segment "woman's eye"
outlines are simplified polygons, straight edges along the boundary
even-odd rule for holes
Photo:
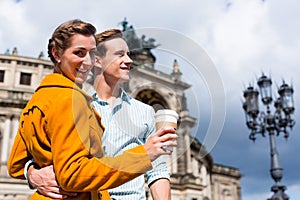
[[[81,51],[75,51],[74,54],[80,57],[84,57],[85,55],[85,53]]]
[[[89,53],[92,60],[95,59],[96,55],[96,51],[90,51]]]

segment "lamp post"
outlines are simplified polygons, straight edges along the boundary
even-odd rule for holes
[[[271,187],[271,191],[274,192],[273,196],[268,200],[288,200],[289,198],[287,194],[285,194],[286,187],[280,182],[283,176],[283,170],[280,166],[275,140],[275,135],[279,136],[281,132],[287,140],[289,136],[287,129],[288,128],[292,129],[295,123],[295,122],[291,117],[294,111],[293,88],[288,85],[283,81],[282,85],[279,87],[278,91],[279,97],[274,100],[274,106],[275,110],[272,114],[270,106],[273,102],[272,93],[272,80],[263,74],[258,80],[257,83],[259,87],[260,93],[254,87],[250,86],[246,89],[243,93],[245,100],[243,104],[243,108],[245,112],[246,120],[246,125],[251,131],[248,139],[255,141],[257,134],[261,134],[264,138],[267,132],[269,136],[271,161],[270,172],[271,176],[276,183]],[[266,112],[259,110],[259,103],[258,99],[259,93],[261,96],[261,100],[263,104],[266,108]]]

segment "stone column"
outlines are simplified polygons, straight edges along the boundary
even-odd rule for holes
[[[186,128],[187,134],[186,133],[184,138],[186,143],[185,145],[186,147],[186,155],[187,159],[186,157],[187,167],[186,172],[188,173],[192,173],[192,164],[191,155],[191,151],[190,144],[191,146],[190,136],[190,132],[189,128]]]
[[[11,150],[14,140],[18,130],[19,124],[19,116],[14,116],[12,120],[12,126],[11,126],[12,128],[10,140],[10,144],[9,151]]]
[[[5,164],[7,163],[9,148],[9,140],[10,132],[11,120],[8,115],[5,120],[3,135],[2,145],[1,152],[1,164]]]
[[[173,148],[173,152],[170,157],[171,157],[171,166],[170,164],[171,168],[171,172],[170,170],[171,174],[173,174],[178,173],[178,169],[177,162],[178,159],[177,154],[178,156],[177,152],[177,148]]]
[[[176,159],[177,165],[177,173],[182,175],[186,174],[186,162],[187,164],[186,155],[186,149],[185,134],[185,130],[182,128],[181,128],[177,130],[177,133],[179,137],[177,141],[177,152],[176,150],[177,156],[177,161]]]
[[[3,176],[8,176],[7,169],[7,163],[9,152],[9,142],[10,130],[11,120],[9,116],[6,116],[4,123],[3,134],[2,143],[0,147],[1,158],[0,163],[0,175]]]

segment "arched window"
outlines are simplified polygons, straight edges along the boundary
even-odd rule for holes
[[[146,89],[139,92],[135,98],[140,101],[153,107],[155,111],[160,110],[158,109],[163,109],[168,108],[167,102],[166,101],[159,93],[155,91],[150,89]]]

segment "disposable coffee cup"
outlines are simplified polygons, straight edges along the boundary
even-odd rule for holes
[[[177,128],[177,121],[179,117],[176,111],[168,109],[164,109],[162,110],[158,110],[155,114],[156,126],[156,130],[158,130],[163,127],[170,126],[174,128]]]
[[[179,118],[179,116],[176,112],[176,111],[168,109],[164,109],[162,110],[158,110],[155,114],[154,116],[156,121],[156,130],[158,130],[164,127],[170,127],[177,128],[177,122]],[[167,147],[164,149],[168,150],[173,151],[173,148],[171,147]]]

